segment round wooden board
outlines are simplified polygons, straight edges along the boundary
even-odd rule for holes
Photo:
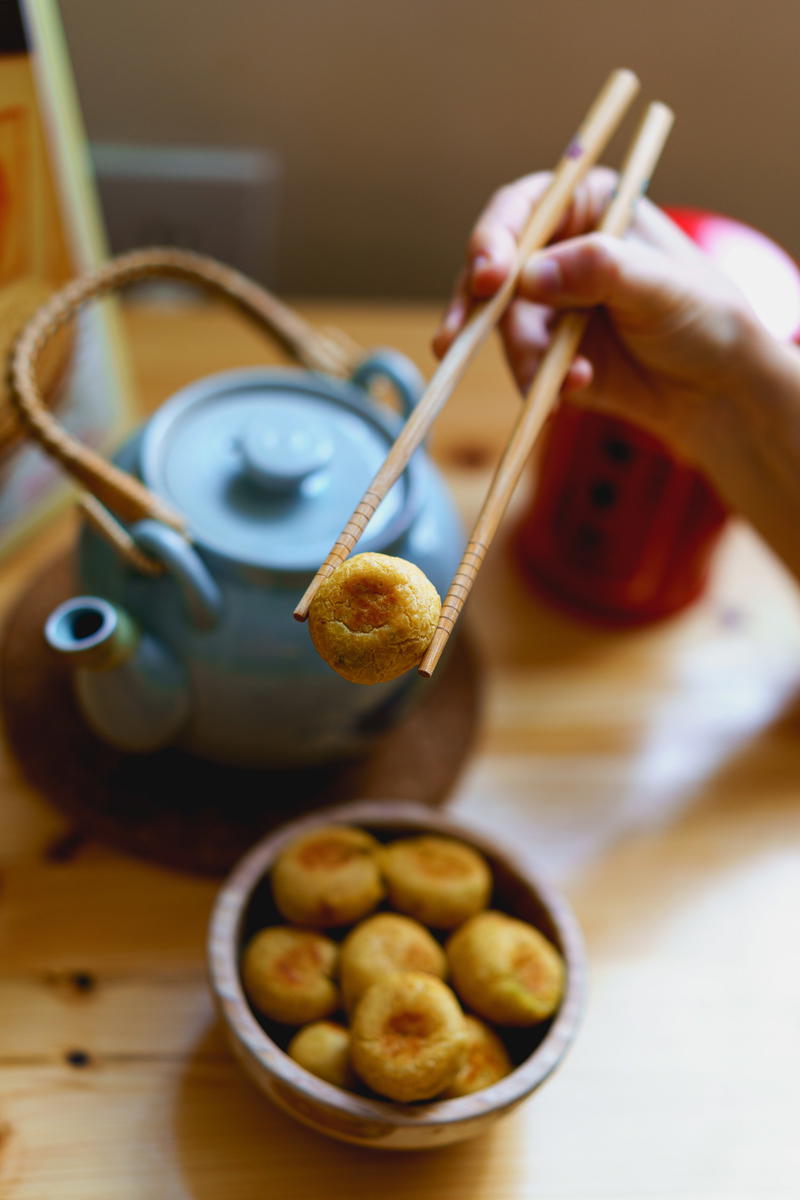
[[[0,702],[8,742],[30,784],[76,824],[76,834],[92,835],[121,849],[163,865],[209,875],[223,875],[255,841],[274,826],[307,810],[359,799],[403,799],[435,806],[445,802],[467,757],[477,725],[479,705],[479,667],[468,637],[462,636],[419,704],[361,760],[334,767],[268,771],[239,769],[210,763],[173,750],[145,756],[127,755],[108,746],[88,731],[75,702],[68,670],[46,647],[42,631],[48,612],[75,592],[68,555],[53,560],[28,584],[9,613],[0,644]]]

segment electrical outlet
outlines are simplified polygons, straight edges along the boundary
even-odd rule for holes
[[[113,254],[145,245],[173,245],[209,254],[237,268],[269,287],[276,284],[279,235],[279,195],[282,171],[279,157],[265,150],[94,143],[91,150],[109,243]]]

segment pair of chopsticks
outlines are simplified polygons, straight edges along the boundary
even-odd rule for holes
[[[404,470],[475,353],[500,318],[514,294],[520,270],[531,254],[545,245],[553,235],[571,203],[574,190],[600,156],[638,90],[640,82],[630,70],[617,70],[608,78],[558,164],[548,188],[531,215],[520,242],[516,265],[499,292],[477,307],[433,375],[426,390],[294,612],[295,619],[305,620],[318,587],[349,556],[380,503]],[[430,678],[448,640],[544,422],[554,406],[591,314],[577,311],[564,314],[559,320],[503,455],[455,576],[443,603],[439,622],[418,673]],[[622,236],[631,220],[637,200],[646,189],[674,120],[668,107],[655,101],[648,107],[628,151],[615,192],[597,229],[613,236]]]

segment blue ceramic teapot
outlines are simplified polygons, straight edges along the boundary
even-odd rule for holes
[[[316,655],[306,627],[293,620],[293,607],[384,457],[421,392],[422,380],[413,364],[396,352],[383,350],[362,360],[347,380],[309,370],[260,368],[231,371],[199,380],[176,394],[117,453],[114,463],[153,503],[136,519],[118,520],[124,505],[104,500],[118,515],[83,524],[76,562],[80,594],[60,605],[47,620],[45,634],[51,647],[73,665],[76,693],[86,720],[100,737],[127,751],[150,752],[172,744],[209,759],[246,766],[287,766],[331,762],[357,754],[403,710],[415,688],[428,686],[413,674],[371,688],[345,682]],[[461,554],[464,538],[452,502],[425,453],[419,450],[366,529],[359,548],[399,555],[417,563],[441,593],[445,591]],[[376,403],[366,389],[378,376],[391,382],[401,401],[402,416]],[[80,299],[65,299],[70,308],[102,289],[89,280]],[[192,258],[191,277],[208,261],[174,252],[171,260]],[[83,468],[80,477],[99,495],[99,482]],[[180,514],[180,523],[154,518],[161,511]],[[30,395],[20,403],[31,422]]]

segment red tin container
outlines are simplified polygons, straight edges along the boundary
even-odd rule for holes
[[[691,603],[702,591],[707,580],[711,556],[728,516],[722,502],[700,473],[675,461],[658,439],[619,419],[562,402],[552,419],[542,451],[535,494],[517,532],[516,547],[523,572],[535,588],[575,615],[604,625],[633,626],[666,617]],[[751,227],[717,214],[689,209],[667,209],[672,219],[734,279],[764,324],[779,338],[800,341],[800,272],[791,258],[776,244]]]

